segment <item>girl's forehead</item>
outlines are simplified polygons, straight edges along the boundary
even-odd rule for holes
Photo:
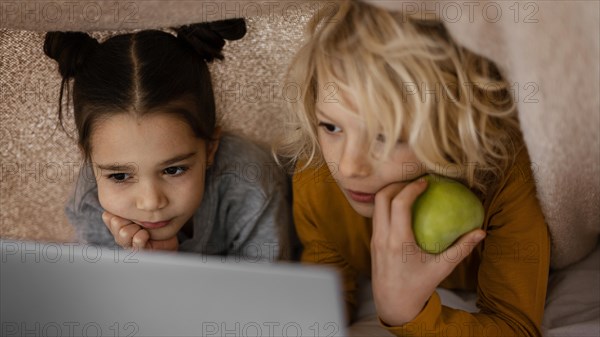
[[[91,140],[92,156],[94,160],[134,161],[143,159],[149,161],[156,157],[164,157],[174,152],[185,152],[195,148],[200,140],[195,135],[190,126],[180,118],[167,114],[158,113],[139,117],[128,114],[118,114],[104,120],[96,127],[92,134]]]
[[[173,114],[161,113],[154,113],[141,115],[132,113],[118,113],[97,121],[94,127],[93,134],[98,135],[109,133],[115,133],[139,130],[152,131],[165,130],[178,131],[193,134],[192,130],[185,120]]]

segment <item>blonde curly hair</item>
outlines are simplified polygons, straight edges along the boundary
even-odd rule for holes
[[[334,12],[321,16],[315,16],[309,23],[307,41],[292,60],[286,80],[300,87],[299,100],[289,101],[290,112],[286,135],[277,148],[277,152],[291,163],[301,162],[299,169],[323,164],[317,136],[317,121],[315,109],[319,93],[329,89],[341,92],[341,103],[362,116],[366,122],[370,139],[376,139],[379,134],[388,140],[383,147],[384,156],[391,152],[397,139],[405,140],[429,172],[448,176],[448,167],[458,167],[457,174],[451,177],[484,194],[491,182],[501,179],[522,143],[515,105],[506,82],[495,65],[489,60],[457,45],[440,21],[417,19],[398,12],[391,12],[355,1],[345,1]],[[345,97],[351,97],[354,102],[350,103]]]

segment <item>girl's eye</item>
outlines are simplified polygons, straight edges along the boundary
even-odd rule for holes
[[[319,123],[319,127],[321,127],[325,129],[327,133],[338,133],[342,131],[340,128],[335,125],[330,123],[320,122]]]
[[[173,176],[178,176],[186,172],[187,170],[187,168],[186,167],[178,166],[176,167],[170,167],[166,168],[163,172],[168,175]]]
[[[122,183],[126,181],[126,180],[130,178],[128,173],[116,173],[114,174],[112,174],[108,175],[108,179],[109,179],[116,183]]]

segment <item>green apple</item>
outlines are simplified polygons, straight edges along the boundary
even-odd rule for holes
[[[422,250],[432,254],[442,253],[462,235],[481,226],[484,218],[484,208],[477,196],[461,183],[438,175],[428,175],[424,177],[428,182],[427,188],[417,199],[412,207],[413,232],[417,243]]]

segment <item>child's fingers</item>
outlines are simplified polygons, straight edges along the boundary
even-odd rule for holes
[[[386,242],[388,236],[390,221],[390,205],[391,201],[399,192],[402,188],[402,183],[394,183],[384,187],[376,194],[374,203],[373,224],[373,240],[377,241],[381,240]]]
[[[445,261],[449,262],[450,271],[454,269],[463,259],[470,255],[473,250],[486,236],[486,232],[480,229],[476,229],[463,235],[457,242],[447,249],[444,253]]]
[[[177,251],[178,249],[178,241],[176,236],[173,237],[165,240],[148,240],[146,247],[147,249],[154,250],[173,251]]]
[[[131,221],[117,216],[105,211],[102,216],[103,220],[113,235],[114,236],[116,236],[121,228],[122,227],[132,222]]]
[[[114,236],[117,243],[124,248],[132,247],[132,240],[134,236],[141,228],[139,225],[131,222],[119,228],[117,232]]]
[[[112,232],[111,223],[111,221],[114,216],[114,215],[106,211],[105,210],[102,214],[102,219],[104,223],[111,232]]]
[[[427,181],[423,179],[420,179],[405,186],[391,201],[391,211],[390,230],[389,234],[391,238],[398,238],[404,241],[414,242],[414,236],[412,230],[412,206],[420,194],[426,190],[427,185]]]
[[[135,246],[137,244],[141,248],[145,247],[148,238],[144,239],[143,234],[138,238],[136,242],[133,242],[134,236],[140,231],[141,227],[127,219],[122,218],[105,211],[102,215],[103,220],[109,229],[115,240],[118,245],[124,248]]]
[[[131,241],[132,243],[132,248],[139,250],[144,249],[150,237],[150,235],[148,231],[144,229],[139,229],[133,236]]]
[[[393,183],[386,186],[376,193],[375,200],[374,210],[375,214],[379,215],[381,220],[387,223],[390,219],[390,203],[397,194],[402,190],[403,184],[401,183]]]

